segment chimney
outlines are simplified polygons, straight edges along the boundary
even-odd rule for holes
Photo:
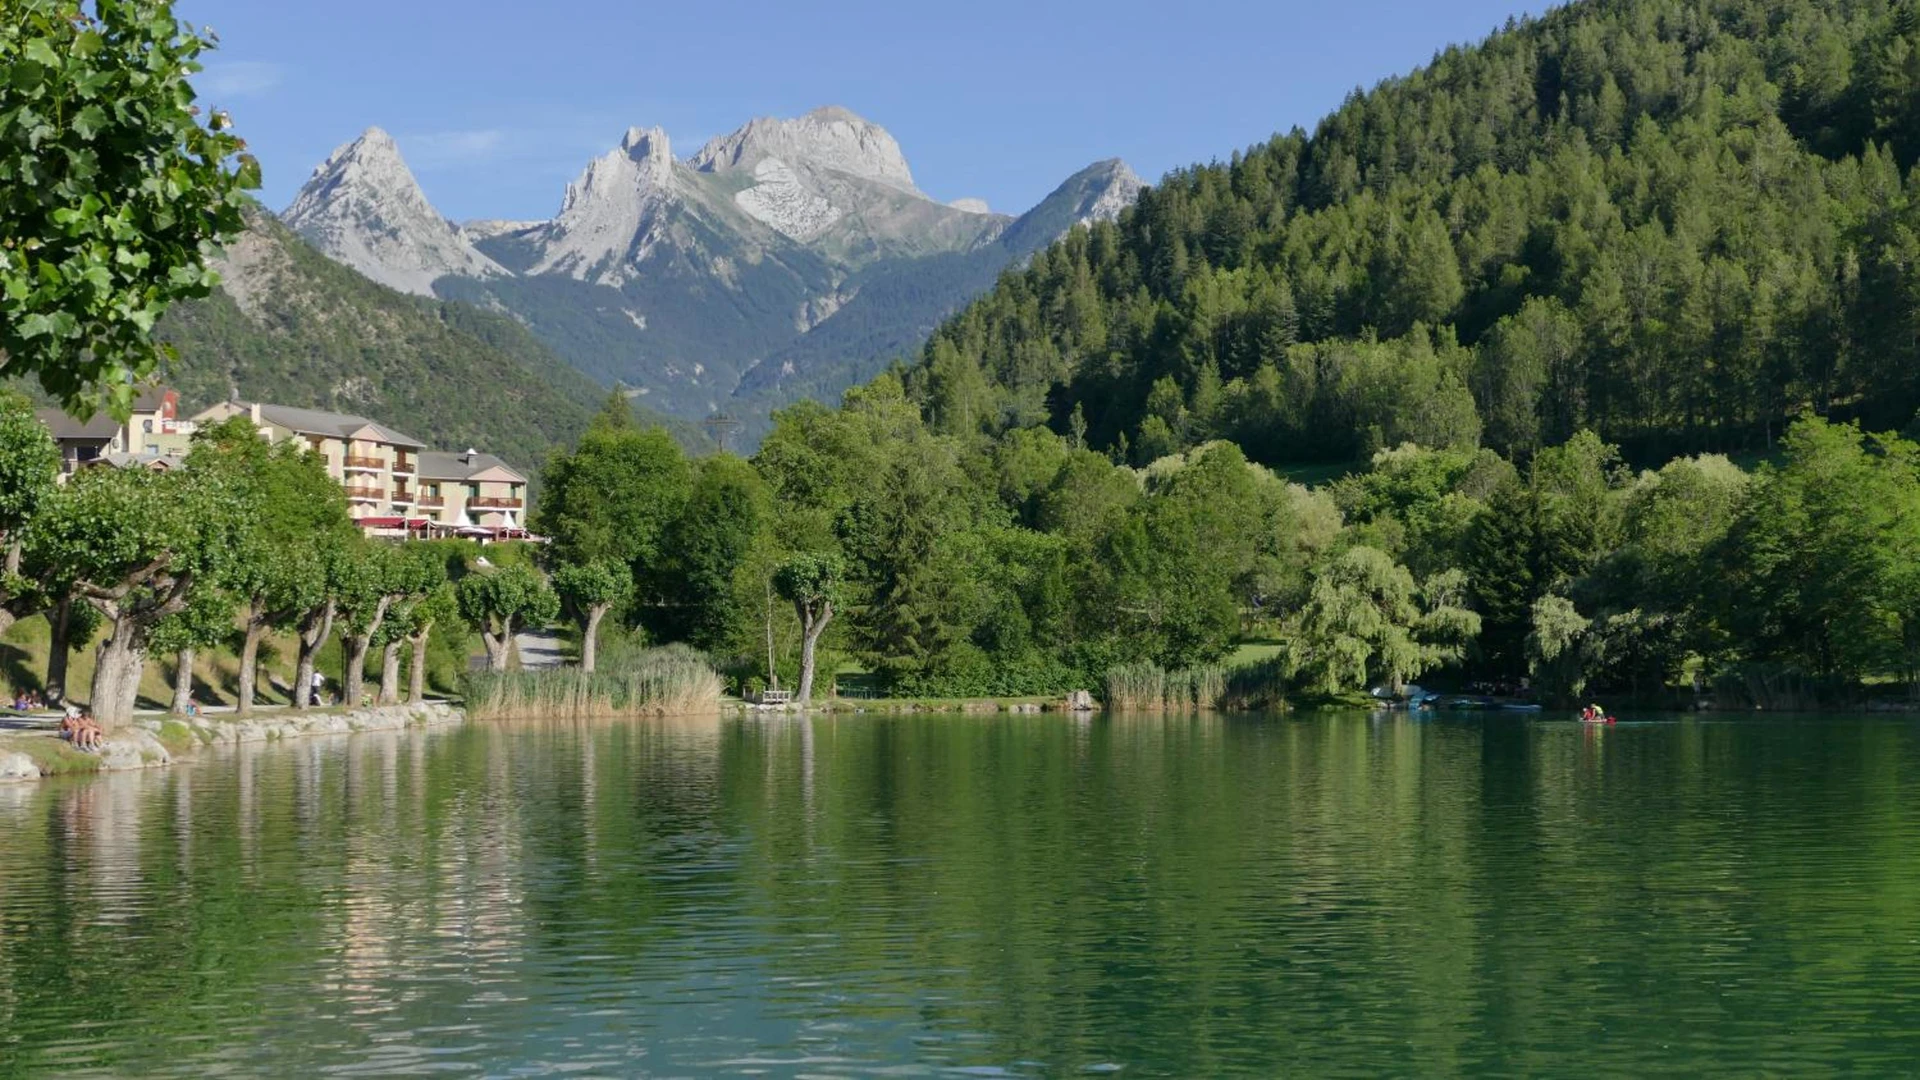
[[[260,404],[256,401],[248,405],[249,416],[251,421],[257,425],[261,422]]]

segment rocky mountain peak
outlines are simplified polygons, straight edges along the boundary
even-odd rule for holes
[[[1092,198],[1083,205],[1079,224],[1116,220],[1122,211],[1132,206],[1147,185],[1123,160],[1114,158],[1098,162],[1081,173],[1078,178],[1085,178],[1096,190]]]
[[[730,134],[710,141],[689,162],[697,170],[712,172],[752,169],[765,159],[773,158],[789,166],[825,168],[917,193],[909,167],[895,138],[883,128],[839,106],[826,106],[792,119],[758,118]]]
[[[589,278],[618,282],[624,274],[617,267],[644,255],[644,225],[676,186],[671,142],[662,128],[629,127],[617,148],[589,163],[579,178],[568,185],[559,215],[545,228],[544,254],[530,270],[535,274],[557,272],[584,279]]]
[[[672,157],[670,140],[663,128],[657,126],[646,128],[635,126],[628,128],[619,146],[631,159],[638,160],[659,156],[668,160]]]
[[[1002,243],[1017,252],[1031,253],[1061,237],[1075,226],[1115,220],[1136,201],[1146,185],[1126,163],[1116,158],[1093,163],[1071,176],[1038,205],[1014,223],[1002,237]]]
[[[443,276],[489,277],[505,273],[499,266],[472,248],[453,226],[434,210],[405,162],[393,137],[375,126],[331,154],[316,170],[281,216],[285,223],[329,256],[390,287],[419,295],[433,295],[432,282]]]

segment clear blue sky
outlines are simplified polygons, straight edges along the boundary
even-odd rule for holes
[[[1351,90],[1424,63],[1449,43],[1477,41],[1513,15],[1547,9],[1539,0],[1340,0],[1336,2],[1007,0],[778,3],[470,0],[176,0],[180,17],[215,28],[224,43],[200,79],[203,100],[230,108],[266,170],[265,202],[278,210],[332,148],[375,124],[393,133],[434,204],[450,217],[545,218],[556,211],[566,183],[631,126],[662,126],[680,157],[757,115],[792,116],[822,104],[841,104],[885,126],[899,139],[922,189],[943,200],[981,196],[999,210],[1023,211],[1084,164],[1117,155],[1150,180],[1177,166],[1218,158],[1297,124],[1308,129]]]

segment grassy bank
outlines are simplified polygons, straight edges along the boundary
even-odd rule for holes
[[[544,717],[567,718],[600,718],[637,715],[675,715],[718,711],[724,683],[703,655],[682,645],[648,650],[623,659],[618,668],[586,674],[573,667],[509,672],[479,672],[467,674],[462,691],[469,717],[476,720]]]
[[[19,753],[29,758],[44,776],[92,774],[101,770],[101,759],[97,755],[76,750],[66,742],[57,738],[42,736],[0,736],[0,754]]]
[[[43,615],[16,622],[0,639],[0,694],[15,688],[43,690],[50,652],[51,628]],[[237,642],[198,650],[194,666],[194,697],[203,706],[231,706],[237,697],[239,663]],[[294,634],[270,634],[261,642],[257,705],[288,705],[298,648]],[[437,632],[428,662],[429,688],[438,693],[452,693],[467,662],[468,635]],[[149,657],[138,691],[138,709],[165,709],[171,706],[175,656],[156,655]],[[66,685],[70,699],[84,704],[88,698],[95,666],[95,647],[108,633],[102,626],[88,643],[70,651]],[[339,693],[338,676],[344,665],[337,635],[324,644],[317,657],[317,667],[329,680],[329,693]],[[376,653],[369,657],[367,675],[374,682],[378,681],[380,656]],[[403,670],[412,650],[402,647]]]

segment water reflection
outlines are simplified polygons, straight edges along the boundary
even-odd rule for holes
[[[1153,1074],[1600,1072],[1902,1071],[1920,1052],[1909,1017],[1920,987],[1920,819],[1903,781],[1920,762],[1920,738],[1909,723],[1860,720],[1670,723],[1605,729],[1523,720],[1330,715],[1288,717],[845,717],[506,724],[241,747],[165,772],[0,789],[0,1071],[165,1075],[549,1071],[853,1075],[899,1069],[1055,1074],[1090,1068]]]

